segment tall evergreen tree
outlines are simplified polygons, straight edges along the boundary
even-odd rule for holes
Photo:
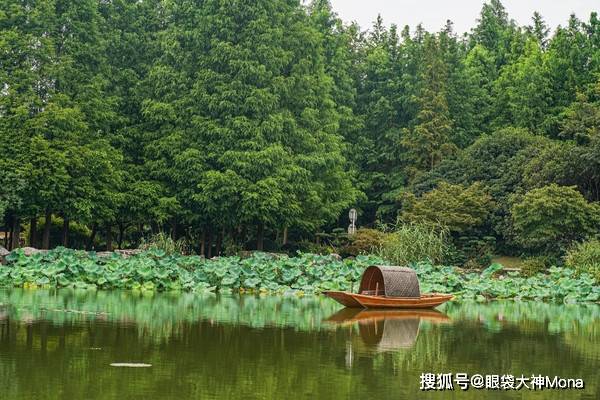
[[[145,234],[147,226],[152,225],[156,228],[172,217],[169,209],[174,205],[174,199],[167,191],[159,179],[151,179],[146,158],[146,146],[150,139],[142,112],[142,104],[145,97],[143,82],[147,79],[150,68],[160,53],[158,38],[164,26],[163,16],[165,4],[158,0],[140,1],[128,0],[116,0],[101,3],[99,7],[103,20],[103,28],[106,33],[106,49],[108,89],[114,98],[116,115],[112,122],[108,138],[113,146],[121,150],[124,162],[119,166],[123,171],[115,219],[119,231],[118,242],[120,247],[123,243],[123,238],[128,228],[134,228],[138,238]],[[92,221],[92,228],[103,221]]]
[[[497,128],[509,125],[526,128],[533,132],[544,132],[546,118],[550,109],[549,101],[551,94],[551,87],[543,54],[538,42],[533,40],[529,40],[524,54],[515,62],[504,67],[499,77],[495,82],[494,93],[496,110],[495,111],[496,118],[494,123]]]
[[[424,48],[424,59],[425,65],[423,75],[423,85],[419,98],[420,109],[415,120],[414,127],[406,129],[402,142],[406,152],[407,169],[409,176],[414,177],[424,171],[429,171],[439,164],[443,157],[453,150],[453,146],[450,141],[452,130],[452,121],[450,117],[447,101],[447,83],[448,75],[447,68],[440,56],[440,46],[439,39],[434,36],[426,36]]]
[[[463,149],[483,134],[490,132],[491,121],[494,115],[493,92],[493,86],[496,73],[494,59],[488,50],[480,45],[476,45],[461,60],[460,64],[452,73],[448,90],[448,105],[454,125],[452,142]]]
[[[68,245],[70,220],[89,227],[88,247],[112,247],[114,232],[119,246],[135,245],[145,233],[168,229],[174,238],[196,235],[207,256],[227,238],[262,249],[264,240],[280,237],[308,238],[321,229],[331,229],[350,204],[362,210],[361,223],[395,222],[405,191],[420,196],[446,182],[468,186],[480,180],[498,205],[491,222],[480,230],[496,235],[505,249],[514,244],[507,215],[513,197],[544,184],[574,185],[591,202],[600,198],[598,171],[598,77],[600,73],[600,22],[595,12],[585,21],[573,16],[551,36],[542,16],[535,12],[530,26],[519,27],[509,16],[499,0],[486,1],[474,30],[462,37],[454,33],[451,21],[434,34],[419,26],[399,30],[379,17],[368,31],[341,22],[328,1],[267,0],[230,2],[223,0],[114,0],[110,1],[0,0],[0,215],[15,247],[22,243],[22,230],[29,222],[29,243],[37,246]],[[50,229],[62,217],[62,240],[50,242]],[[40,235],[40,218],[46,222]]]
[[[471,32],[471,45],[472,47],[478,44],[482,46],[493,53],[497,69],[508,62],[509,54],[511,50],[511,22],[505,9],[500,0],[491,0],[483,5],[477,25]]]
[[[163,134],[152,146],[158,165],[173,165],[166,175],[184,208],[205,210],[210,229],[246,227],[254,230],[258,248],[262,248],[265,229],[292,226],[313,230],[336,217],[355,195],[345,168],[344,150],[339,134],[339,116],[332,98],[333,80],[326,74],[322,52],[322,42],[317,31],[308,25],[306,15],[297,4],[271,0],[244,3],[232,10],[227,2],[215,0],[203,3],[192,13],[183,13],[191,4],[185,1],[174,2],[170,10],[172,23],[161,39],[166,52],[150,73],[153,96],[145,102],[145,111]],[[156,111],[161,113],[163,121],[156,121]],[[189,87],[182,97],[180,87]]]
[[[550,31],[544,19],[540,13],[536,11],[533,15],[532,20],[532,25],[528,26],[527,29],[528,33],[533,36],[538,43],[540,47],[545,50],[547,46],[548,42],[548,38]]]

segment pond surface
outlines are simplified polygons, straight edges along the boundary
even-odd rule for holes
[[[0,290],[0,382],[2,399],[422,399],[600,399],[600,306],[550,305],[538,303],[497,302],[488,304],[452,303],[440,307],[439,312],[389,312],[372,311],[352,312],[323,297],[272,297],[163,294],[146,295],[129,292],[18,290]],[[584,379],[585,389],[529,391],[490,391],[471,389],[463,391],[455,384],[452,392],[420,391],[422,373],[455,373],[526,376],[543,375]]]

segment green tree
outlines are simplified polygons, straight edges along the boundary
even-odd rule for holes
[[[119,167],[123,172],[118,189],[119,193],[115,222],[119,230],[118,241],[121,247],[127,231],[132,228],[134,245],[145,233],[147,224],[157,227],[170,219],[174,204],[173,199],[159,179],[154,179],[150,174],[146,151],[146,146],[153,136],[144,124],[146,122],[142,114],[142,104],[145,97],[143,81],[147,78],[151,65],[160,54],[158,37],[163,28],[162,14],[166,5],[157,0],[144,1],[116,0],[109,2],[101,2],[98,7],[103,19],[102,27],[106,43],[107,85],[114,102],[115,117],[111,122],[110,130],[106,136],[110,144],[121,151],[123,159]],[[92,227],[102,224],[101,220],[91,221]]]
[[[532,25],[526,28],[528,33],[537,41],[541,49],[546,49],[548,42],[548,38],[550,31],[544,19],[540,13],[536,11],[532,17]]]
[[[363,37],[359,26],[355,24],[345,25],[332,9],[331,5],[329,0],[314,0],[308,9],[310,20],[321,36],[325,61],[325,72],[333,79],[334,83],[331,94],[339,117],[339,133],[347,144],[345,155],[349,162],[354,186],[361,191],[369,188],[370,180],[368,174],[361,173],[371,160],[375,147],[364,129],[364,117],[359,115],[358,104],[358,89],[361,82],[360,72],[364,54],[362,47]],[[362,204],[368,199],[362,192],[359,199]]]
[[[525,128],[533,132],[544,132],[545,121],[550,109],[549,101],[551,93],[551,88],[544,62],[544,55],[538,43],[533,40],[528,40],[524,54],[517,61],[504,67],[494,86],[494,92],[496,112],[495,127],[503,127],[508,125]]]
[[[514,193],[522,193],[524,185],[523,181],[524,171],[533,158],[548,144],[549,139],[532,135],[523,129],[507,128],[481,137],[463,151],[445,160],[432,171],[425,174],[411,185],[411,189],[418,194],[425,193],[435,188],[442,182],[448,182],[455,185],[463,185],[467,187],[475,183],[480,183],[493,200],[494,208],[490,217],[490,226],[485,228],[481,233],[487,235],[496,237],[499,250],[510,253],[515,251],[511,238],[510,207],[510,200]]]
[[[419,96],[420,109],[417,115],[414,127],[405,130],[402,140],[402,144],[406,150],[405,156],[408,166],[409,176],[415,177],[419,172],[432,170],[442,160],[444,156],[453,151],[453,147],[449,140],[452,128],[452,121],[450,117],[446,98],[447,70],[442,59],[438,58],[439,50],[439,40],[432,36],[428,36],[425,40],[424,51],[425,64],[423,80],[423,88]]]
[[[481,135],[490,131],[490,123],[494,115],[493,104],[494,97],[492,93],[494,80],[496,75],[494,59],[488,50],[480,45],[476,45],[461,59],[460,64],[451,75],[448,92],[448,106],[453,122],[452,142],[461,148],[467,147]]]
[[[596,234],[600,225],[600,210],[597,204],[588,203],[575,187],[566,187],[553,184],[530,191],[512,206],[511,212],[516,240],[525,248],[532,251],[541,251],[551,254],[560,253],[564,251],[574,242],[586,240]]]
[[[200,248],[220,250],[223,240],[261,248],[263,242],[290,235],[300,240],[339,225],[348,206],[360,208],[362,225],[395,222],[404,196],[420,198],[447,183],[467,189],[477,182],[494,201],[489,223],[477,228],[479,235],[496,235],[503,251],[520,250],[512,240],[511,197],[551,185],[574,186],[590,202],[600,201],[600,152],[598,75],[600,71],[600,22],[595,12],[585,21],[573,16],[551,36],[541,15],[535,12],[530,26],[517,26],[499,0],[487,0],[471,33],[457,36],[450,21],[438,32],[428,32],[421,26],[400,28],[385,25],[380,15],[368,32],[340,20],[327,0],[308,1],[262,0],[232,5],[224,0],[134,1],[2,0],[0,8],[0,213],[18,246],[24,221],[31,225],[29,243],[42,245],[69,244],[69,222],[91,233],[87,246],[98,246],[97,233],[102,229],[107,249],[111,248],[115,231],[119,246],[136,244],[146,233],[167,230],[172,237],[200,237]],[[48,231],[53,219],[63,221],[62,239]],[[37,236],[40,216],[47,221],[41,242]]]
[[[579,152],[576,146],[569,142],[553,141],[548,143],[539,150],[526,165],[523,172],[523,187],[527,190],[544,187],[553,183],[563,186],[574,186],[578,184],[578,178],[581,172]]]
[[[176,2],[167,10],[173,22],[160,37],[164,53],[151,70],[148,81],[150,95],[144,103],[143,111],[149,124],[157,132],[156,139],[149,146],[150,168],[176,196],[183,209],[195,214],[206,213],[205,222],[212,231],[221,228],[231,230],[243,227],[253,230],[258,249],[262,249],[265,230],[294,225],[306,231],[314,230],[337,217],[356,195],[347,172],[343,144],[338,133],[340,117],[332,99],[333,80],[325,73],[322,37],[308,22],[308,17],[297,4],[268,0],[242,4],[232,10],[226,2],[214,0],[198,5],[196,13],[184,12],[190,4],[186,1]]]
[[[4,172],[2,193],[6,203],[7,222],[12,226],[13,236],[13,245],[18,246],[22,219],[38,211],[41,205],[33,203],[32,199],[27,197],[26,189],[34,183],[33,179],[52,178],[51,173],[42,171],[34,178],[26,173],[27,166],[33,165],[30,154],[32,134],[31,130],[32,120],[43,110],[52,89],[50,70],[54,49],[46,31],[54,14],[50,2],[24,2],[7,0],[2,3],[0,15],[0,96],[0,143],[4,165],[8,170]]]
[[[387,29],[383,24],[383,19],[379,16],[373,28],[357,46],[358,59],[356,64],[357,112],[364,122],[363,128],[352,144],[351,150],[360,168],[361,185],[368,198],[367,203],[363,205],[363,216],[370,222],[377,220],[391,221],[395,216],[397,191],[404,185],[406,177],[402,167],[401,133],[403,128],[413,116],[414,102],[410,96],[414,91],[415,77],[412,73],[417,71],[417,61],[411,54],[417,54],[421,45],[418,38],[411,38],[407,27],[401,34],[404,46],[400,47],[400,40],[395,25]],[[404,59],[408,62],[403,68],[400,59]]]
[[[600,102],[590,102],[587,95],[579,94],[574,102],[561,114],[562,120],[560,126],[561,127],[559,135],[561,138],[573,140],[580,144],[586,144],[594,137],[600,136]],[[596,89],[596,97],[600,99],[600,80]]]
[[[506,11],[500,0],[491,0],[488,2],[484,3],[479,16],[478,23],[472,30],[469,39],[471,48],[480,44],[492,54],[496,65],[495,70],[499,72],[502,66],[511,62],[514,56],[515,50],[518,50],[520,38],[520,32],[514,21],[510,20]]]
[[[587,93],[589,86],[597,82],[597,74],[600,70],[597,55],[598,43],[594,44],[594,36],[597,36],[598,27],[593,13],[588,27],[573,15],[570,18],[567,26],[558,28],[548,44],[545,56],[547,73],[551,88],[548,101],[552,108],[545,124],[546,134],[557,138],[561,130],[561,113],[567,109],[577,98],[578,93]]]
[[[4,114],[2,130],[9,133],[14,158],[24,166],[26,183],[20,209],[13,211],[16,227],[20,218],[29,217],[33,228],[40,213],[44,213],[48,223],[53,212],[60,213],[66,222],[62,242],[67,243],[69,218],[76,218],[84,202],[89,209],[102,207],[83,195],[93,193],[79,186],[83,175],[92,171],[97,159],[95,155],[81,163],[85,168],[77,168],[77,156],[84,153],[81,146],[102,147],[102,134],[106,132],[113,116],[110,96],[106,96],[102,41],[98,25],[101,21],[95,1],[87,0],[76,4],[66,1],[18,2],[6,1],[6,12],[0,16],[3,42],[7,49],[2,64],[7,66],[9,76],[4,81],[6,90],[2,97]],[[89,175],[88,180],[97,180],[94,191],[101,191],[102,177]],[[49,232],[45,231],[42,245],[47,248]]]
[[[451,232],[459,234],[482,225],[486,222],[493,208],[492,198],[485,190],[482,184],[476,183],[467,187],[462,185],[454,185],[442,182],[437,188],[417,198],[411,195],[404,199],[404,207],[401,216],[401,221],[409,223],[425,223],[443,226]]]
[[[574,159],[577,160],[578,169],[575,171],[580,171],[579,175],[576,175],[578,180],[578,185],[586,196],[591,201],[600,201],[600,136],[596,135],[591,138],[590,142],[586,145],[577,147]]]

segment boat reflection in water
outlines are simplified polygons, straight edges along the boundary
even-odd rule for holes
[[[357,344],[355,339],[351,341],[359,346],[353,350],[360,351],[360,347],[364,347],[366,351],[384,352],[410,348],[414,345],[418,337],[421,321],[437,324],[451,323],[451,319],[447,315],[435,310],[395,310],[359,309],[345,308],[327,318],[326,322],[336,325],[353,328],[357,323],[360,340]]]

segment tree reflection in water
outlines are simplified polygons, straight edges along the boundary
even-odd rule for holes
[[[357,398],[429,398],[419,391],[419,375],[424,372],[511,373],[536,373],[585,378],[586,391],[567,393],[570,399],[594,398],[600,385],[597,368],[600,363],[600,307],[511,302],[446,304],[440,311],[411,311],[343,310],[332,300],[321,297],[271,296],[201,296],[180,293],[148,295],[130,292],[27,291],[0,289],[0,380],[3,384],[3,398],[14,399],[45,398],[125,399],[130,398]],[[110,367],[111,363],[150,363],[152,368],[124,369]],[[506,398],[528,398],[529,393],[501,393]],[[480,399],[481,393],[468,391],[460,396],[466,399]]]

